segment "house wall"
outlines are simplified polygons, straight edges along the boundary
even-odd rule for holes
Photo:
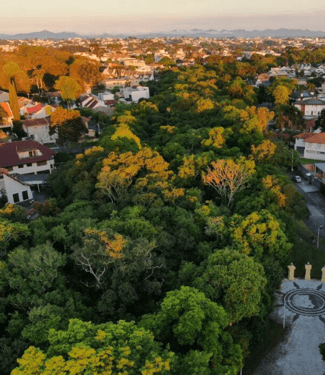
[[[27,163],[22,166],[24,167],[20,168],[18,166],[14,166],[12,171],[9,171],[9,174],[17,173],[18,174],[28,174],[32,173],[37,174],[37,172],[44,171],[48,171],[50,174],[54,166],[54,159],[50,159],[52,160],[47,160],[45,165],[38,166],[37,163],[32,163],[32,165],[31,166],[27,166]]]
[[[7,197],[9,203],[19,203],[14,201],[13,195],[17,193],[19,194],[19,202],[24,201],[23,196],[23,191],[27,191],[28,197],[28,199],[32,199],[33,195],[30,187],[22,184],[19,182],[5,175],[4,176],[5,189]]]
[[[314,116],[319,115],[322,110],[323,109],[325,108],[325,104],[323,105],[305,105],[305,110],[304,115]],[[295,104],[295,108],[296,106],[301,112],[301,108],[302,106],[298,104]]]
[[[145,87],[141,87],[136,89],[130,88],[125,88],[123,91],[124,98],[131,98],[133,102],[137,102],[136,103],[142,98],[150,99],[148,98],[150,98],[149,89],[150,88]]]
[[[50,137],[49,131],[49,127],[48,125],[40,126],[30,126],[28,127],[23,125],[23,128],[29,137],[33,137],[34,139],[35,140],[43,144],[46,143],[50,143],[55,142],[56,139],[58,139],[58,135],[55,133],[51,136]]]
[[[305,146],[304,157],[307,158],[319,160],[325,160],[325,145],[323,144],[309,143],[305,143]]]
[[[296,137],[295,142],[294,148],[296,151],[297,147],[305,147],[305,140],[300,138],[299,140],[299,138],[297,139]]]
[[[3,190],[5,190],[4,178],[3,175],[0,175],[0,191]],[[1,197],[1,193],[0,195]]]

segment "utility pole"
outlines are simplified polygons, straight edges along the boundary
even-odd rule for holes
[[[283,148],[290,153],[291,153],[291,172],[293,172],[293,158],[294,150],[291,151],[285,147]]]
[[[320,225],[318,229],[317,244],[317,249],[319,246],[319,239],[320,229],[324,228],[323,227],[323,225]]]

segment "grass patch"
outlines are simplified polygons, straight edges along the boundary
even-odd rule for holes
[[[299,160],[300,164],[304,165],[305,164],[312,164],[322,162],[321,160],[310,159],[300,158]]]
[[[317,248],[316,244],[312,244],[299,237],[299,234],[295,243],[292,250],[292,261],[296,268],[295,272],[295,276],[300,278],[304,278],[305,274],[305,265],[308,261],[312,266],[311,274],[312,278],[321,279],[322,274],[321,269],[325,264],[325,240],[320,237],[320,246],[322,247]],[[297,221],[297,227],[301,233],[310,238],[313,237],[317,239],[313,233],[306,225],[303,221]]]
[[[253,375],[256,369],[266,355],[275,347],[276,347],[281,337],[284,336],[286,329],[284,329],[282,325],[275,323],[271,319],[269,329],[265,335],[265,339],[254,347],[250,348],[250,354],[245,360],[244,366],[242,371],[243,375]]]

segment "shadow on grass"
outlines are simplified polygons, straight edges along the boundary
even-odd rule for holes
[[[250,348],[250,354],[245,360],[245,364],[242,373],[244,375],[253,375],[255,371],[269,352],[278,345],[281,339],[284,338],[288,328],[284,329],[282,325],[274,322],[275,321],[270,321],[270,326],[268,331],[265,335],[265,337],[263,341]]]

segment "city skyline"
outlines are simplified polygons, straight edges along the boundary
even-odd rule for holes
[[[271,3],[248,0],[246,2],[232,1],[218,5],[210,0],[199,1],[195,0],[178,0],[178,2],[167,0],[162,3],[157,0],[139,0],[135,3],[130,0],[123,0],[116,2],[100,0],[84,3],[79,3],[75,0],[68,1],[58,0],[51,5],[40,0],[32,0],[27,3],[22,0],[16,0],[14,6],[10,1],[6,0],[1,15],[0,33],[13,34],[45,30],[56,32],[68,31],[81,34],[122,33],[140,33],[177,30],[183,29],[188,30],[196,28],[207,30],[211,28],[217,30],[226,29],[230,30],[237,29],[255,30],[286,28],[317,30],[324,30],[325,5],[319,0],[312,0],[307,3],[301,1],[284,3],[280,0],[275,0]]]

